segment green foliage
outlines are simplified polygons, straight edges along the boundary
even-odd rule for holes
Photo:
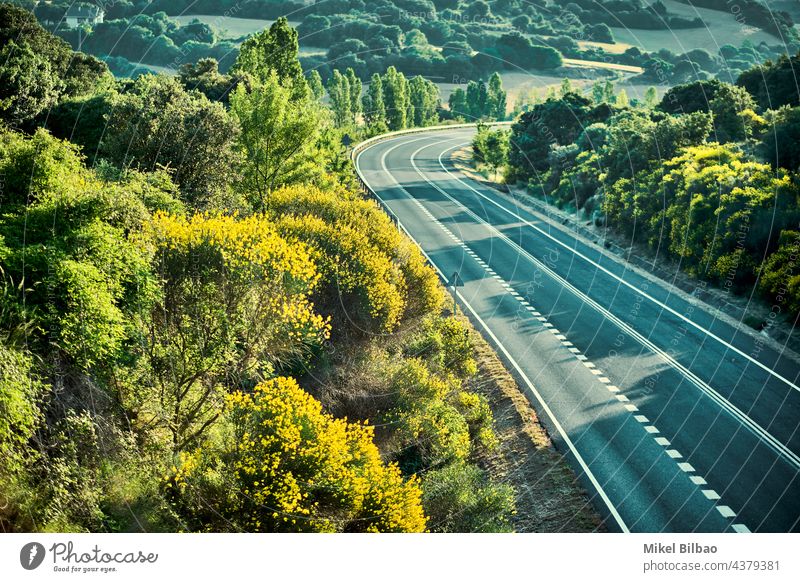
[[[223,196],[230,181],[234,155],[233,147],[238,131],[237,126],[220,103],[212,103],[201,93],[185,91],[176,79],[164,76],[144,75],[136,79],[128,91],[112,97],[107,127],[100,149],[102,155],[120,167],[151,171],[164,168],[171,172],[187,203],[195,208],[214,208],[219,198]]]
[[[747,90],[754,98],[762,110],[778,108],[787,105],[794,107],[800,106],[800,93],[797,89],[797,73],[800,62],[800,54],[792,57],[785,55],[781,56],[776,62],[769,62],[749,69],[740,75],[737,81],[737,85]]]
[[[776,168],[782,168],[795,171],[800,170],[800,108],[791,108],[785,106],[776,111],[768,111],[765,115],[766,130],[763,134],[758,148],[759,154]]]
[[[53,72],[49,62],[26,45],[19,46],[13,41],[9,41],[0,51],[0,118],[10,124],[16,126],[29,122],[54,105],[64,87],[63,83]]]
[[[506,484],[491,483],[481,469],[472,465],[455,463],[445,467],[428,472],[423,479],[423,505],[429,518],[429,528],[435,532],[475,532],[496,533],[513,531],[510,520],[515,510],[515,498],[513,488]]]
[[[469,108],[467,104],[467,96],[465,90],[459,87],[452,92],[449,98],[448,104],[451,114],[455,119],[464,120],[468,118],[469,114]]]
[[[485,164],[489,166],[495,175],[496,180],[498,170],[508,162],[510,132],[504,129],[490,130],[485,126],[479,126],[478,131],[473,139],[472,146],[474,160],[480,164]]]
[[[394,131],[400,130],[406,128],[409,124],[409,113],[413,113],[410,99],[408,82],[404,75],[397,71],[393,66],[388,68],[383,79],[384,102],[386,107],[387,123],[389,130]]]
[[[736,275],[736,282],[752,282],[754,278],[753,267],[757,259],[771,247],[769,225],[775,208],[780,207],[778,222],[772,227],[779,230],[796,222],[799,215],[797,188],[785,173],[776,174],[769,166],[746,160],[743,155],[723,145],[711,144],[686,148],[682,154],[664,163],[663,167],[638,174],[634,184],[622,179],[607,190],[604,206],[609,222],[628,233],[635,231],[653,246],[663,247],[666,238],[669,251],[690,273],[723,281]]]
[[[649,87],[645,93],[643,100],[644,106],[650,109],[655,108],[658,103],[657,93],[657,89],[654,87]]]
[[[730,292],[749,289],[761,275],[761,289],[767,296],[775,296],[780,284],[770,274],[779,273],[788,281],[792,276],[786,271],[787,252],[770,259],[778,247],[776,232],[795,230],[800,216],[800,193],[796,177],[786,172],[797,168],[795,110],[787,107],[758,116],[754,99],[741,87],[715,81],[700,81],[671,88],[654,112],[650,107],[638,109],[612,109],[606,105],[607,87],[596,83],[592,96],[599,105],[593,111],[583,99],[570,93],[560,99],[551,98],[522,115],[513,128],[509,159],[511,176],[528,182],[561,205],[571,204],[599,222],[604,214],[606,224],[674,258],[691,274],[717,282]],[[477,160],[491,151],[480,131],[474,145]],[[774,165],[772,169],[747,153],[755,150]],[[793,306],[790,287],[782,286],[786,306]],[[724,143],[705,143],[711,137]]]
[[[31,13],[3,2],[0,6],[0,79],[0,119],[14,126],[30,128],[37,117],[46,113],[63,97],[74,97],[90,95],[110,86],[111,80],[108,70],[104,63],[88,55],[73,52],[67,44],[41,27]]]
[[[381,454],[400,463],[407,472],[475,462],[472,456],[497,444],[489,402],[464,387],[477,370],[466,328],[456,320],[439,318],[445,294],[417,247],[401,235],[377,205],[346,188],[353,170],[341,141],[345,128],[336,128],[320,103],[321,76],[313,73],[305,81],[297,57],[297,35],[284,20],[244,44],[233,75],[211,57],[183,67],[176,78],[147,75],[113,84],[103,62],[72,50],[23,14],[0,5],[0,33],[8,57],[0,71],[16,101],[3,104],[26,129],[44,121],[57,136],[72,140],[90,156],[91,170],[77,147],[40,130],[29,136],[0,129],[0,260],[5,284],[0,304],[3,329],[24,329],[26,348],[17,348],[15,332],[0,337],[0,452],[6,460],[0,472],[0,527],[5,531],[110,531],[191,529],[201,531],[422,531],[427,527],[417,478],[405,479],[399,465],[382,463]],[[357,138],[362,117],[369,133],[437,122],[439,90],[418,71],[408,78],[393,66],[362,92],[363,61],[353,57],[340,79],[348,85],[346,124]],[[371,428],[334,419],[292,379],[275,374],[322,372],[342,364],[339,353],[363,349],[386,359],[371,382],[394,385],[365,418],[398,421],[381,429],[376,449]],[[181,28],[163,14],[134,16],[126,3],[109,6],[109,20],[84,39],[86,47],[100,47],[135,19],[130,57],[147,38],[160,58],[196,60],[216,39],[212,29],[197,22]],[[382,26],[383,37],[368,41],[387,54],[392,43],[408,42],[398,54],[397,66],[445,60],[427,41],[444,42],[449,30],[420,24],[414,31]],[[482,91],[488,117],[505,110],[505,94],[497,74]],[[361,391],[356,378],[348,378],[347,399]],[[57,6],[41,5],[38,13],[52,16]],[[324,343],[332,331],[339,352]],[[417,321],[419,333],[407,331]]]
[[[384,102],[383,82],[381,76],[375,72],[372,77],[366,92],[363,97],[362,107],[364,114],[365,122],[370,133],[375,134],[379,134],[388,131],[385,100]]]
[[[146,255],[131,241],[131,233],[139,231],[148,211],[142,198],[121,185],[103,182],[83,167],[74,146],[56,140],[41,130],[29,139],[8,131],[0,137],[0,170],[7,178],[4,204],[6,212],[0,221],[0,236],[7,248],[4,264],[5,273],[16,281],[26,280],[25,304],[35,318],[36,330],[31,339],[42,344],[53,343],[77,366],[85,368],[108,363],[116,357],[128,332],[128,314],[138,309],[137,291],[149,277]],[[140,184],[140,192],[149,191],[152,185]]]
[[[293,100],[305,100],[309,95],[309,89],[304,77],[302,68],[298,60],[299,47],[297,31],[290,27],[286,18],[280,17],[269,29],[249,37],[241,46],[234,68],[236,72],[249,74],[257,81],[264,85],[271,84],[273,73],[281,86],[288,89]]]
[[[351,88],[349,76],[342,75],[338,70],[334,70],[333,74],[328,83],[327,89],[330,100],[330,105],[333,112],[335,124],[339,127],[345,127],[355,124],[355,114],[352,108]]]
[[[328,323],[315,312],[308,298],[318,279],[316,267],[304,245],[281,238],[272,225],[261,216],[237,220],[231,217],[195,215],[191,220],[158,213],[147,227],[146,244],[154,250],[153,270],[159,285],[150,315],[144,322],[147,337],[146,356],[152,372],[152,387],[143,386],[127,405],[137,410],[137,418],[151,430],[167,430],[174,450],[183,450],[194,446],[220,413],[224,394],[229,389],[253,385],[270,374],[273,367],[301,359],[328,335]]]
[[[548,167],[547,157],[552,146],[570,144],[578,138],[584,127],[605,120],[609,114],[608,107],[602,105],[592,108],[589,100],[575,93],[569,93],[561,99],[550,98],[546,102],[536,105],[529,111],[523,114],[517,123],[512,127],[511,144],[509,155],[509,162],[518,177],[527,180]]]
[[[43,60],[48,63],[56,76],[62,76],[67,70],[72,51],[67,43],[51,34],[41,27],[32,13],[3,1],[0,5],[0,46],[5,47],[12,42],[20,46],[26,46]]]
[[[242,160],[240,189],[254,211],[262,211],[268,208],[270,193],[278,187],[307,180],[320,171],[312,156],[323,118],[318,104],[305,96],[292,98],[292,89],[283,86],[275,72],[270,72],[263,82],[255,82],[250,91],[239,85],[231,99],[231,112],[238,121],[241,131],[237,144]]]
[[[46,119],[46,127],[55,137],[68,140],[81,147],[83,153],[93,162],[97,159],[102,138],[106,130],[107,121],[110,117],[111,107],[111,100],[109,95],[104,94],[64,99],[48,112]]]
[[[196,64],[188,64],[181,66],[178,72],[178,77],[184,88],[188,91],[196,90],[203,94],[212,102],[220,102],[228,106],[231,94],[240,83],[248,84],[251,80],[245,75],[220,74],[219,69],[219,63],[213,58],[199,59]]]
[[[363,86],[361,80],[356,74],[353,68],[349,67],[346,71],[346,76],[349,88],[350,102],[350,111],[354,121],[357,121],[360,117],[362,113],[362,98]]]
[[[710,101],[709,106],[713,114],[716,139],[721,143],[746,141],[752,138],[754,133],[759,132],[765,121],[755,113],[755,102],[750,94],[743,88],[726,84],[723,84],[716,93],[714,98]]]
[[[763,266],[760,282],[760,288],[771,300],[775,301],[781,310],[793,314],[800,313],[800,232],[793,230],[783,230],[780,235],[777,249],[767,260]]]
[[[419,76],[412,78],[409,84],[409,94],[412,110],[413,108],[413,126],[418,127],[424,127],[434,125],[439,122],[439,116],[438,111],[441,107],[440,98],[440,92],[438,87],[435,83]]]
[[[469,339],[468,332],[464,324],[455,318],[429,317],[424,320],[422,328],[415,336],[407,348],[407,353],[415,357],[423,358],[431,369],[439,373],[453,373],[462,378],[467,378],[477,373],[477,366],[473,356],[473,347]]]
[[[58,532],[73,531],[100,531],[103,527],[104,514],[100,506],[102,498],[101,473],[102,455],[97,426],[91,413],[68,411],[65,417],[55,425],[51,439],[48,461],[42,481],[40,505],[38,512],[47,530]]]
[[[30,439],[34,436],[34,432],[41,424],[43,417],[38,406],[47,387],[36,374],[31,356],[22,350],[6,345],[5,338],[0,345],[0,455],[4,460],[0,470],[0,491],[7,491],[13,481],[19,478],[28,465],[31,452],[28,446]]]
[[[675,114],[701,112],[708,112],[712,109],[710,105],[723,85],[719,80],[701,80],[672,87],[666,92],[659,105],[659,109],[668,113]]]
[[[324,97],[325,91],[320,74],[317,70],[312,70],[309,74],[308,72],[307,80],[311,94],[315,99],[320,100]]]
[[[426,529],[426,519],[420,502],[421,492],[416,479],[404,480],[396,466],[384,464],[372,440],[374,430],[365,424],[352,424],[324,413],[319,402],[305,392],[290,378],[280,377],[258,385],[252,394],[236,393],[229,396],[226,417],[230,430],[212,446],[182,456],[166,482],[166,488],[176,510],[191,530],[234,531],[275,532],[319,531],[374,532],[420,532]],[[219,500],[214,507],[208,507],[207,499]]]
[[[507,96],[503,86],[502,80],[499,74],[496,72],[490,76],[487,90],[486,115],[491,119],[502,121],[506,119]]]
[[[451,95],[449,105],[454,117],[470,121],[491,120],[505,120],[506,114],[507,96],[502,84],[502,80],[499,74],[495,73],[490,77],[488,86],[483,80],[469,82],[465,91],[458,87]]]

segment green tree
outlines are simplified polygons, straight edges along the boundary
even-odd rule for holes
[[[738,86],[745,88],[756,100],[762,110],[778,108],[785,105],[795,107],[800,105],[800,93],[798,93],[796,79],[798,67],[800,63],[800,55],[791,56],[784,54],[775,61],[756,66],[742,73],[736,82]]]
[[[270,83],[271,71],[275,73],[278,80],[284,87],[290,88],[290,95],[293,100],[302,100],[308,96],[309,89],[304,77],[302,69],[298,59],[299,52],[298,35],[296,30],[291,27],[285,17],[280,17],[268,30],[252,35],[241,45],[234,69],[239,72],[248,73],[263,84]]]
[[[375,73],[371,78],[371,80],[363,99],[363,108],[366,124],[370,131],[375,134],[386,132],[388,128],[386,114],[386,108],[384,100],[383,82],[379,74]]]
[[[54,75],[58,78],[63,78],[68,68],[73,52],[67,43],[44,29],[37,21],[35,16],[29,11],[4,2],[0,4],[0,47],[5,47],[13,41],[17,46],[26,46],[35,54],[49,64]]]
[[[83,52],[74,52],[70,60],[63,78],[64,84],[64,95],[70,97],[79,97],[95,95],[113,90],[114,78],[105,62]]]
[[[495,181],[496,180],[498,170],[508,162],[509,144],[509,139],[510,133],[504,129],[493,130],[481,125],[478,129],[477,133],[473,140],[473,152],[476,159],[480,162],[488,165],[494,174]]]
[[[53,70],[49,62],[42,56],[36,53],[27,45],[18,45],[12,39],[0,51],[0,118],[13,126],[19,126],[29,122],[55,105],[64,87],[64,83]]]
[[[441,105],[439,89],[436,84],[420,76],[416,76],[409,82],[410,96],[410,101],[413,108],[413,125],[417,127],[423,127],[433,125],[439,120],[438,111]]]
[[[486,101],[488,93],[485,83],[482,79],[478,81],[471,81],[467,84],[466,95],[466,104],[470,120],[474,121],[483,119],[486,109]]]
[[[362,113],[362,98],[363,86],[361,81],[357,76],[353,68],[349,67],[346,71],[346,76],[348,81],[350,100],[350,110],[354,124],[358,120]]]
[[[674,114],[678,114],[710,111],[710,104],[724,84],[717,79],[696,81],[672,87],[667,91],[658,106],[659,110]]]
[[[319,72],[316,70],[312,70],[308,75],[307,81],[309,86],[311,93],[315,99],[320,100],[324,97],[325,91]]]
[[[196,64],[189,63],[181,66],[178,73],[178,78],[187,91],[195,90],[201,92],[212,102],[218,101],[228,106],[230,95],[239,83],[249,83],[249,76],[223,74],[219,73],[219,64],[216,59],[210,58],[199,59]]]
[[[743,154],[728,146],[713,143],[683,148],[676,157],[636,174],[635,180],[623,179],[607,186],[604,208],[610,223],[630,234],[635,232],[654,247],[663,248],[666,240],[671,255],[679,259],[691,274],[724,281],[734,271],[738,282],[752,284],[755,263],[770,249],[772,232],[784,230],[797,223],[800,213],[797,207],[797,188],[785,172],[775,173],[770,166],[745,159]]]
[[[781,306],[781,309],[795,316],[800,312],[800,258],[800,231],[787,229],[781,232],[776,251],[770,255],[763,265],[760,283],[760,289],[770,300]]]
[[[599,105],[605,102],[605,89],[604,84],[600,81],[595,81],[593,85],[591,90],[592,100],[595,105]]]
[[[139,392],[136,416],[149,430],[166,429],[174,450],[183,450],[196,446],[200,438],[221,412],[225,393],[230,389],[251,385],[270,374],[272,367],[303,358],[310,346],[320,343],[328,334],[327,322],[316,313],[308,298],[318,279],[316,268],[306,246],[284,240],[262,216],[239,219],[219,215],[195,215],[190,219],[158,213],[147,226],[147,239],[154,249],[154,270],[160,285],[151,314],[147,321],[147,356],[153,376],[153,387]]]
[[[710,109],[714,116],[714,123],[717,140],[722,143],[734,141],[747,141],[764,125],[764,120],[755,113],[756,104],[752,97],[744,88],[723,83],[709,104]]]
[[[769,111],[764,115],[767,119],[767,131],[765,131],[758,149],[761,156],[774,166],[792,170],[800,170],[800,108],[790,108],[786,106],[776,111]]]
[[[615,87],[613,81],[607,80],[603,87],[604,94],[602,102],[607,103],[613,103],[615,100]]]
[[[507,96],[503,86],[502,79],[496,71],[489,79],[487,101],[487,115],[492,119],[501,121],[506,118]]]
[[[404,129],[408,127],[409,121],[408,115],[411,104],[408,87],[408,81],[402,73],[397,71],[394,66],[389,66],[383,79],[384,100],[386,108],[387,122],[388,126],[391,131],[395,131]]]
[[[268,205],[268,194],[279,186],[305,180],[320,170],[314,166],[312,157],[323,119],[319,106],[308,98],[291,99],[291,90],[281,85],[276,73],[272,72],[263,83],[255,83],[250,92],[240,85],[231,98],[231,111],[238,121],[241,131],[237,144],[242,157],[241,179],[240,188],[254,210],[263,211]]]
[[[164,166],[170,171],[188,203],[195,208],[207,208],[226,204],[223,197],[232,178],[231,169],[234,164],[234,144],[238,131],[236,124],[220,103],[213,103],[200,93],[186,91],[174,77],[143,75],[136,80],[128,92],[114,96],[104,138],[101,145],[101,154],[120,167],[152,171]]]
[[[448,102],[451,113],[454,118],[463,120],[468,116],[468,112],[466,92],[460,87],[454,90],[451,94]]]
[[[340,73],[338,69],[334,71],[332,76],[328,83],[328,93],[330,100],[330,105],[333,112],[335,122],[337,127],[345,127],[354,124],[354,117],[352,109],[352,104],[350,83],[348,77]]]
[[[620,108],[625,108],[630,105],[630,101],[626,91],[622,88],[617,94],[615,98],[615,105]]]
[[[561,97],[563,97],[570,93],[574,91],[571,82],[568,78],[564,78],[561,83],[559,93]]]
[[[599,121],[604,121],[603,116],[607,114],[601,106],[593,110],[591,101],[575,93],[570,93],[562,99],[549,99],[543,103],[535,105],[531,110],[523,114],[519,120],[512,128],[511,145],[509,156],[510,165],[518,177],[533,177],[537,172],[546,170],[549,166],[547,159],[552,146],[571,144],[576,140],[585,127]]]
[[[653,109],[657,106],[658,102],[658,95],[657,91],[655,87],[649,87],[645,93],[643,101],[645,107],[649,109]]]

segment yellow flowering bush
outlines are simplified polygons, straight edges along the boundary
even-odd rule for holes
[[[384,464],[373,441],[373,428],[365,424],[351,423],[324,413],[320,403],[300,388],[293,378],[279,377],[259,384],[252,393],[238,392],[228,395],[225,419],[232,428],[216,453],[206,449],[184,456],[166,479],[165,486],[176,510],[192,525],[195,511],[207,512],[202,499],[224,500],[213,508],[229,525],[225,528],[259,532],[314,531],[389,532],[420,532],[426,529],[426,521],[421,504],[421,492],[417,478],[404,480],[397,466]],[[214,483],[220,464],[226,468],[228,493],[218,483],[208,492],[207,487]],[[195,522],[207,523],[206,517]]]
[[[317,252],[314,256],[324,280],[319,294],[325,297],[324,304],[344,324],[356,329],[371,331],[394,331],[403,318],[435,312],[441,308],[443,296],[437,277],[414,245],[402,237],[388,218],[374,202],[359,198],[345,189],[332,187],[325,189],[304,185],[279,189],[271,194],[270,210],[283,234],[306,243]]]
[[[192,446],[221,410],[225,393],[232,389],[253,385],[271,374],[273,367],[304,359],[311,350],[329,336],[329,322],[317,313],[309,297],[320,277],[308,248],[304,244],[286,241],[263,215],[242,218],[217,214],[197,214],[188,218],[158,212],[146,226],[143,242],[151,247],[155,271],[161,284],[149,322],[147,351],[155,380],[159,401],[152,401],[151,395],[143,393],[140,417],[146,422],[165,425],[171,435],[174,448],[182,450]]]

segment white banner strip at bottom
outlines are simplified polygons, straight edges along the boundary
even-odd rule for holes
[[[653,534],[442,534],[396,535],[251,534],[0,534],[0,580],[106,580],[110,581],[213,580],[361,580],[400,581],[431,580],[454,581],[529,580],[662,580],[672,582],[678,580],[800,580],[797,536],[792,534],[695,534],[691,535]]]

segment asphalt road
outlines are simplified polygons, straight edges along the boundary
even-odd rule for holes
[[[603,249],[553,225],[536,213],[521,207],[509,197],[464,176],[451,165],[450,154],[470,141],[472,128],[406,135],[381,141],[362,151],[355,160],[361,177],[421,248],[447,284],[456,272],[464,286],[458,288],[459,303],[516,376],[559,447],[567,455],[612,530],[639,532],[784,532],[800,530],[800,365],[768,341],[737,326],[668,284],[635,270]]]

